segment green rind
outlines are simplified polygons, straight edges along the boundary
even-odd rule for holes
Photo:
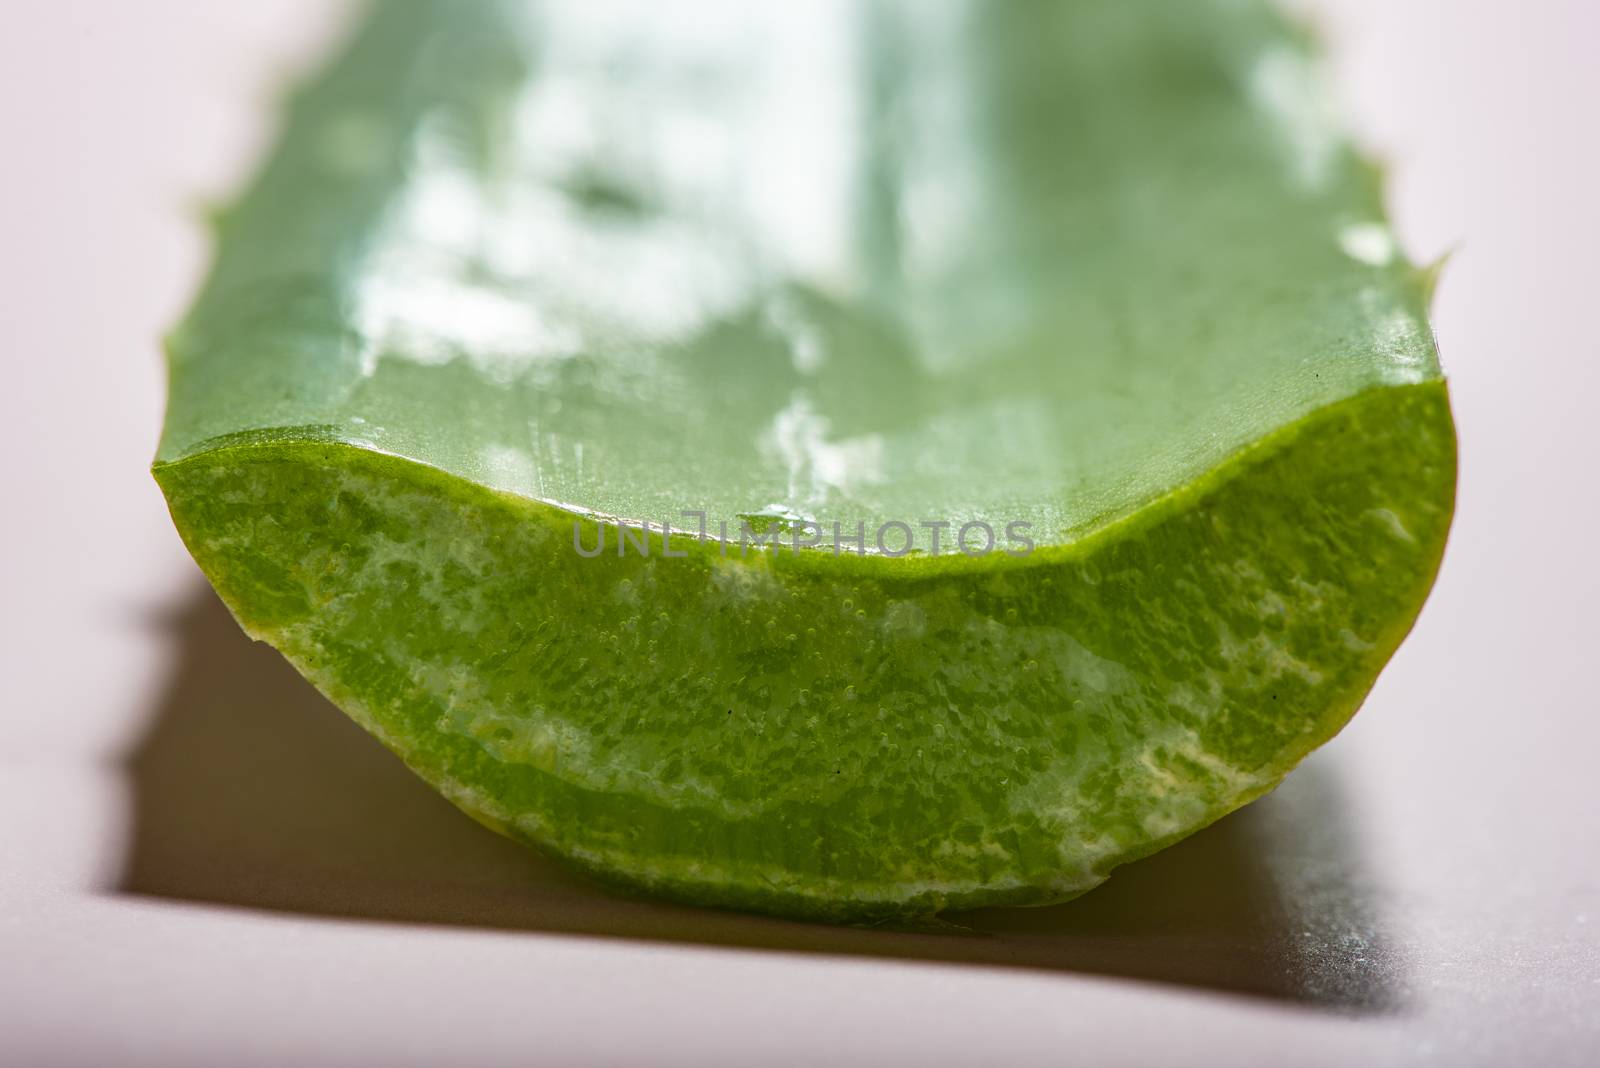
[[[1415,618],[1436,572],[1453,509],[1455,445],[1445,386],[1436,382],[1376,389],[1314,412],[1111,526],[1025,557],[862,559],[812,551],[723,560],[713,544],[684,542],[685,559],[577,556],[572,524],[594,545],[595,522],[398,457],[341,444],[281,439],[219,446],[154,468],[190,550],[247,631],[278,646],[307,677],[453,801],[481,821],[610,879],[695,902],[858,923],[989,904],[1041,904],[1081,894],[1117,866],[1190,833],[1264,792],[1349,719]]]

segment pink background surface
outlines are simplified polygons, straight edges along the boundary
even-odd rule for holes
[[[0,392],[5,518],[0,530],[5,697],[0,723],[0,1064],[682,1064],[827,1063],[1582,1064],[1600,1047],[1600,703],[1596,699],[1596,291],[1600,217],[1600,8],[1583,0],[1508,4],[1454,0],[1303,2],[1331,39],[1337,87],[1364,141],[1391,162],[1396,226],[1416,259],[1457,247],[1435,311],[1463,440],[1459,519],[1439,584],[1419,624],[1353,725],[1271,797],[1068,907],[983,917],[975,937],[842,931],[626,900],[602,892],[481,830],[432,795],[305,686],[274,654],[243,639],[204,590],[146,473],[162,408],[158,336],[180,314],[207,255],[194,208],[236,186],[270,138],[274,96],[339,33],[343,10],[311,0],[10,3],[0,39],[0,338],[10,389]]]

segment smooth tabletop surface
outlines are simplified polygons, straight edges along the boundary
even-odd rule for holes
[[[1600,80],[1589,54],[1600,20],[1583,0],[1543,0],[1512,12],[1488,2],[1333,0],[1302,4],[1328,37],[1336,88],[1362,142],[1390,165],[1389,202],[1400,241],[1418,262],[1455,248],[1433,316],[1461,435],[1458,522],[1433,599],[1354,723],[1266,799],[1063,907],[969,915],[970,933],[846,930],[681,908],[602,891],[476,826],[425,787],[316,694],[273,652],[242,637],[185,555],[148,473],[164,401],[159,342],[190,300],[210,254],[200,214],[240,186],[272,139],[276,99],[323,56],[349,23],[340,8],[298,0],[227,6],[165,0],[135,6],[73,0],[18,9],[0,43],[0,124],[10,149],[0,175],[4,443],[4,700],[0,747],[0,1064],[960,1064],[1588,1064],[1600,1040],[1600,807],[1592,772],[1600,725],[1593,691],[1597,434],[1591,412],[1600,348],[1590,304],[1600,232],[1600,150],[1590,133]]]

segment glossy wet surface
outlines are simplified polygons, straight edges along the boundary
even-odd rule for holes
[[[283,149],[245,203],[223,213],[217,271],[176,343],[175,405],[163,459],[249,427],[369,444],[523,495],[625,518],[686,525],[685,509],[737,525],[740,515],[774,515],[853,525],[903,521],[928,549],[926,521],[1028,522],[1042,542],[1058,541],[1192,479],[1250,440],[1364,388],[1438,377],[1419,284],[1383,225],[1375,179],[1342,142],[1301,43],[1253,4],[885,3],[697,4],[693,16],[656,4],[389,5],[334,75],[301,97]]]

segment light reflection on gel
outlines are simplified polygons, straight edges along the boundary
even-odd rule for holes
[[[327,119],[312,154],[344,199],[276,261],[219,265],[217,286],[261,285],[265,302],[340,316],[350,333],[338,359],[307,349],[275,425],[322,424],[336,404],[361,411],[376,446],[524,494],[625,518],[658,520],[692,509],[730,518],[767,503],[849,527],[909,517],[1030,521],[1043,539],[1069,538],[1208,468],[1262,434],[1365,387],[1421,380],[1437,371],[1423,312],[1397,280],[1409,268],[1379,218],[1369,176],[1338,139],[1311,60],[1243,8],[1216,0],[1176,6],[1157,28],[1109,3],[1045,5],[899,0],[781,4],[555,1],[506,5],[512,16],[470,41],[472,84],[448,84],[415,111],[355,108]],[[1153,78],[1149,32],[1168,33],[1204,65]],[[293,316],[278,315],[265,342],[293,356],[302,341]],[[441,410],[498,442],[490,452],[436,424]],[[1150,107],[1142,95],[1184,93],[1185,108]],[[1175,166],[1149,168],[1148,142]],[[396,191],[371,204],[359,197],[368,188]],[[1351,358],[1376,346],[1383,362]]]

